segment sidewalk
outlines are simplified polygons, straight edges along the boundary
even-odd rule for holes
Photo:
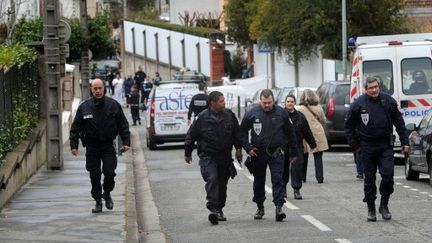
[[[56,171],[48,170],[44,165],[0,212],[0,242],[137,242],[137,222],[135,214],[133,159],[133,153],[129,151],[118,157],[118,165],[116,171],[116,184],[112,194],[114,205],[113,210],[107,210],[104,205],[103,213],[93,214],[90,210],[96,205],[90,194],[91,188],[89,174],[85,168],[85,149],[81,147],[77,157],[71,156],[68,142],[63,146],[64,160],[64,170]]]

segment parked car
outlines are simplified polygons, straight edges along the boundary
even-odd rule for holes
[[[120,61],[116,59],[105,59],[103,60],[98,60],[92,61],[92,68],[91,66],[92,74],[92,78],[98,78],[105,79],[105,78],[107,74],[107,69],[110,68],[114,73],[120,70]]]
[[[146,134],[147,147],[151,150],[157,149],[157,145],[169,142],[182,142],[185,140],[187,132],[189,128],[187,115],[190,102],[193,96],[199,92],[198,85],[202,80],[175,80],[173,81],[161,81],[158,86],[154,86],[149,96],[148,103],[149,108],[146,111],[146,120],[147,136]]]
[[[280,106],[284,108],[285,106],[285,100],[287,96],[287,95],[291,94],[295,96],[297,100],[298,101],[302,94],[305,89],[310,89],[314,91],[316,91],[316,88],[308,87],[282,87],[277,97],[277,104]]]
[[[419,177],[419,173],[426,173],[430,175],[430,184],[432,184],[432,142],[432,108],[429,109],[427,114],[423,117],[418,126],[416,124],[412,123],[406,125],[409,132],[410,132],[409,141],[410,149],[409,153],[405,157],[405,176],[407,180],[417,180]]]
[[[349,109],[350,105],[350,98],[349,94],[350,86],[350,81],[328,81],[321,84],[318,88],[316,92],[320,99],[320,103],[326,115],[327,121],[325,126],[325,130],[328,142],[330,146],[333,144],[347,144],[347,141],[344,129],[345,129],[345,123],[346,115]]]

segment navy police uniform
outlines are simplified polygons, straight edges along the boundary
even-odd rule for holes
[[[360,149],[363,163],[365,176],[364,183],[364,202],[373,203],[376,198],[377,190],[375,182],[376,178],[376,172],[378,168],[382,178],[379,189],[381,195],[388,200],[388,198],[394,191],[393,186],[394,184],[393,175],[394,177],[393,126],[395,126],[401,142],[402,147],[409,144],[405,124],[396,102],[390,95],[380,92],[378,98],[374,99],[365,94],[362,95],[352,103],[347,115],[346,126],[345,130],[348,137],[348,141],[351,147],[356,150]]]
[[[200,113],[191,126],[188,131],[185,142],[185,156],[190,157],[193,150],[195,141],[197,141],[197,148],[199,159],[199,163],[202,177],[206,183],[205,187],[207,195],[207,208],[211,211],[221,211],[225,205],[228,180],[231,174],[233,167],[232,151],[233,145],[237,150],[241,149],[241,143],[239,135],[239,125],[237,119],[231,110],[225,108],[222,112],[216,113],[209,108]]]
[[[271,174],[273,201],[276,207],[281,207],[285,203],[284,196],[285,193],[283,177],[284,165],[284,156],[283,151],[285,147],[289,148],[292,157],[298,157],[296,137],[293,126],[289,118],[287,111],[279,106],[275,106],[271,111],[265,112],[261,106],[256,106],[246,113],[240,125],[240,134],[243,148],[249,153],[252,149],[256,148],[258,156],[252,157],[254,181],[253,186],[254,195],[252,200],[258,205],[258,209],[262,207],[265,200],[265,189],[266,169],[268,164]],[[251,138],[249,142],[249,130],[251,135]]]
[[[130,135],[128,122],[119,103],[111,98],[105,96],[99,100],[93,97],[85,101],[79,106],[70,130],[70,145],[71,149],[78,149],[79,138],[81,138],[83,146],[86,147],[86,168],[89,172],[92,186],[91,195],[96,201],[100,201],[102,197],[102,187],[105,193],[109,193],[114,189],[115,183],[114,178],[117,165],[116,151],[113,145],[114,140],[119,133],[124,145],[130,146]],[[101,173],[104,173],[103,187],[101,184]]]
[[[199,114],[199,113],[208,108],[208,95],[204,92],[202,93],[195,94],[194,96],[193,96],[189,105],[188,112],[188,120],[190,120],[193,112],[195,117]]]

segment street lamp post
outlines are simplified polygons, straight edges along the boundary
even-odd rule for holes
[[[342,56],[343,80],[345,80],[347,75],[347,62],[346,64],[347,56],[347,35],[346,16],[346,0],[342,0]]]

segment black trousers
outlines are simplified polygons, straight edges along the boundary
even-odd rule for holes
[[[392,194],[394,190],[394,153],[393,148],[386,143],[382,144],[383,145],[375,144],[370,146],[362,144],[361,151],[360,155],[363,162],[365,178],[364,179],[364,202],[370,202],[375,201],[377,192],[376,181],[376,173],[378,169],[382,179],[379,188],[380,194],[383,196],[388,196]]]
[[[268,165],[270,169],[272,187],[273,203],[277,206],[283,206],[285,202],[284,197],[286,190],[284,187],[283,175],[284,169],[284,158],[282,154],[281,155],[274,157],[267,155],[260,155],[256,158],[252,158],[254,169],[254,174],[253,190],[254,194],[253,201],[259,205],[263,205],[266,198],[265,195],[265,191],[266,171]]]
[[[324,179],[323,172],[323,159],[322,161],[323,152],[315,152],[313,154],[315,166],[315,176],[318,181]],[[302,176],[305,181],[307,176],[308,157],[309,153],[304,153],[303,156]]]
[[[139,106],[135,104],[131,104],[131,108],[130,106],[133,122],[135,125],[136,121],[140,121],[139,110]]]
[[[286,190],[286,187],[288,183],[290,178],[290,173],[291,175],[291,187],[294,189],[300,189],[302,186],[302,179],[303,157],[303,148],[298,148],[298,154],[301,155],[297,157],[296,161],[290,163],[289,158],[289,154],[285,154],[284,161],[284,174],[283,172],[284,187]]]
[[[116,176],[115,171],[117,164],[117,159],[114,145],[105,144],[107,145],[95,144],[91,145],[87,145],[86,152],[86,168],[90,174],[90,178],[92,187],[91,192],[92,197],[96,200],[100,200],[102,197],[102,189],[106,192],[111,192],[115,186],[115,182],[114,177]],[[103,185],[101,185],[101,176],[102,172],[104,175]]]
[[[231,158],[227,159],[220,159],[208,157],[204,157],[200,159],[199,163],[202,177],[206,183],[205,184],[206,196],[207,202],[206,206],[210,211],[215,210],[221,210],[225,206],[227,195],[227,186],[230,175],[229,167],[232,162]]]

